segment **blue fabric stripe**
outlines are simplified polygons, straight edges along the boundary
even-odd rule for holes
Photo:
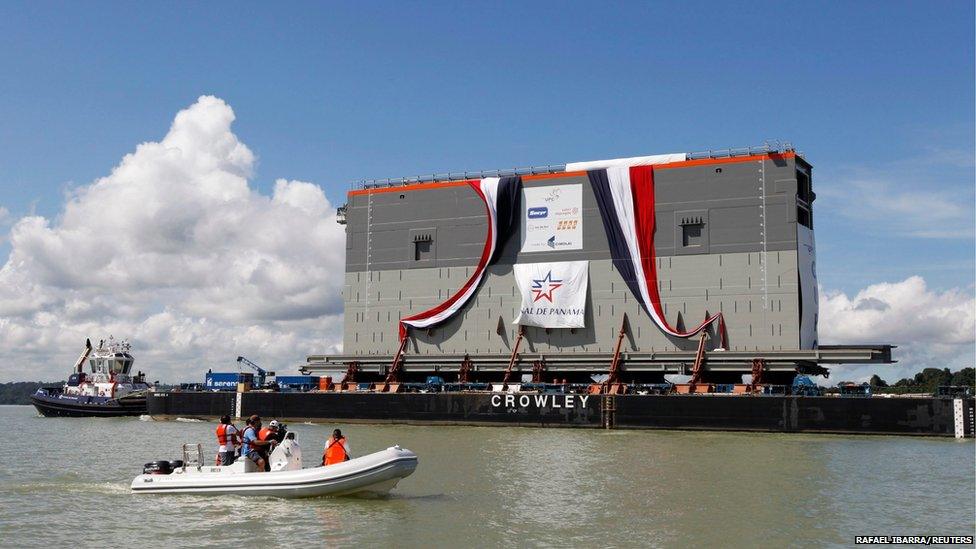
[[[613,264],[624,280],[631,292],[649,315],[648,307],[642,296],[634,267],[634,263],[619,223],[610,187],[606,169],[588,171],[587,174],[596,199],[606,233]]]
[[[488,264],[492,264],[498,259],[506,241],[509,239],[520,216],[520,200],[522,188],[522,178],[518,176],[500,177],[495,208],[496,212],[496,245]]]

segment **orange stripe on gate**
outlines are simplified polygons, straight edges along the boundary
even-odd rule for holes
[[[791,151],[782,153],[774,153],[736,157],[710,158],[667,163],[654,165],[654,170],[674,169],[701,166],[730,164],[768,160],[783,160],[796,157],[796,153]],[[463,186],[473,181],[479,181],[479,179],[457,181],[439,181],[377,188],[354,190],[348,192],[347,196],[358,196],[373,193],[406,192],[410,191],[427,190]],[[574,171],[546,174],[526,175],[522,176],[523,181],[542,180],[569,177],[585,176],[587,171]]]
[[[585,176],[587,171],[573,171],[571,172],[563,172],[547,174],[539,174],[522,176],[523,181],[537,180],[541,180],[555,178]]]
[[[452,187],[465,186],[471,181],[478,181],[476,180],[466,180],[462,181],[455,181],[439,182],[421,183],[406,185],[356,190],[348,191],[348,196],[353,196],[364,195],[372,193],[384,193],[423,190]]]
[[[787,152],[783,153],[774,153],[739,157],[709,158],[653,165],[655,170],[680,168],[709,165],[727,164],[758,161],[767,159],[774,160],[792,158],[796,156],[796,152]]]

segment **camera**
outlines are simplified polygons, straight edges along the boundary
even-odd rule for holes
[[[274,435],[274,440],[279,444],[284,441],[288,432],[287,425],[283,423],[279,423],[277,431]]]

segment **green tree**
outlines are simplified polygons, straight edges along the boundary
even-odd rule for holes
[[[869,381],[869,385],[873,388],[881,388],[889,386],[879,375],[876,374],[871,377]]]
[[[972,366],[967,368],[964,368],[954,374],[951,379],[951,385],[956,386],[967,386],[972,387],[976,386],[976,370]]]
[[[935,368],[925,368],[914,376],[914,381],[911,386],[926,392],[934,392],[937,387],[951,384],[952,378],[952,374],[948,368],[941,369]]]

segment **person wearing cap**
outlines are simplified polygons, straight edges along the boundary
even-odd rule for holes
[[[270,420],[268,427],[263,428],[259,430],[258,436],[259,440],[267,441],[268,440],[275,439],[279,428],[279,422],[276,420]]]
[[[350,460],[348,441],[342,434],[340,429],[335,429],[332,435],[327,441],[324,449],[322,465],[330,465]]]
[[[272,444],[272,446],[279,442],[278,434],[280,423],[276,420],[271,420],[267,427],[260,429],[258,433],[258,440]],[[269,457],[271,448],[265,445],[260,451],[265,461],[265,470],[270,472],[270,461]]]

